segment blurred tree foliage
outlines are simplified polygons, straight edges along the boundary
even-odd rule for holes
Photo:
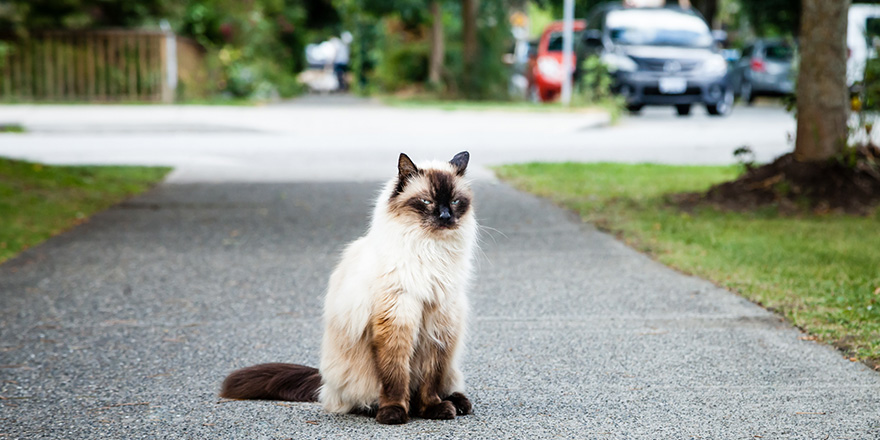
[[[346,29],[354,34],[350,66],[356,78],[355,88],[363,92],[431,89],[447,96],[477,99],[502,98],[506,96],[509,70],[502,62],[502,55],[512,43],[508,19],[511,8],[525,10],[530,4],[551,12],[553,17],[561,17],[563,0],[99,0],[0,0],[0,37],[26,37],[29,33],[45,29],[89,29],[115,27],[155,29],[161,20],[167,19],[177,34],[195,39],[208,49],[208,61],[217,73],[215,89],[232,96],[265,98],[276,95],[286,96],[298,91],[294,76],[305,68],[304,49],[308,43],[317,43]],[[798,35],[801,0],[689,0],[711,22],[714,16],[728,24],[748,23],[758,35]],[[575,17],[585,18],[591,9],[606,0],[575,0]],[[432,35],[439,35],[445,44],[433,45]],[[429,66],[433,66],[435,81],[429,83]],[[11,47],[0,41],[0,54]],[[432,51],[443,53],[432,64]],[[442,22],[442,28],[431,27],[436,19]],[[468,6],[474,8],[475,14],[466,14]]]
[[[104,27],[125,27],[138,26],[148,23],[156,23],[158,19],[167,15],[174,3],[172,0],[140,0],[136,1],[118,0],[6,0],[0,4],[0,32],[6,34],[13,33],[19,36],[26,36],[29,31],[63,29],[86,29]]]
[[[758,36],[781,36],[798,35],[800,27],[801,7],[801,0],[740,0],[743,16],[746,17]]]
[[[368,92],[373,90],[393,92],[415,87],[417,92],[427,88],[431,50],[430,29],[433,20],[430,12],[432,0],[335,0],[334,4],[342,17],[344,26],[355,34],[352,49],[352,67],[361,91]],[[508,2],[504,0],[481,0],[477,3],[476,26],[476,44],[478,53],[470,70],[465,67],[464,52],[463,0],[439,0],[439,4],[446,42],[444,49],[440,86],[443,96],[473,99],[502,99],[507,97],[508,67],[502,63],[502,54],[512,40],[508,22]]]
[[[705,17],[708,22],[712,23],[719,9],[719,2],[724,0],[688,0],[689,4],[700,12]],[[592,9],[598,5],[610,2],[607,0],[574,0],[575,11],[573,15],[577,18],[586,18]],[[564,0],[533,0],[533,3],[544,9],[550,8],[556,17],[562,17]],[[679,0],[666,0],[668,4],[677,4]]]
[[[294,74],[302,69],[304,41],[299,31],[308,16],[302,0],[256,0],[252,1],[230,0],[200,0],[187,2],[182,9],[175,14],[174,25],[180,35],[190,36],[208,49],[212,56],[208,61],[222,73],[216,88],[236,97],[249,97],[259,99],[293,95],[299,89]]]
[[[340,22],[340,18],[329,0],[42,0],[7,0],[0,3],[0,36],[25,38],[35,31],[64,29],[68,30],[110,28],[157,28],[161,20],[167,20],[179,35],[193,38],[208,50],[208,62],[217,74],[215,80],[216,91],[238,97],[268,98],[275,95],[289,96],[298,90],[295,75],[304,68],[304,47],[314,35]]]

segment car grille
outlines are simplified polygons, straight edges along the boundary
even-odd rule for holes
[[[653,59],[634,59],[641,71],[656,72],[665,72],[670,74],[691,72],[695,70],[699,67],[700,63],[699,61],[689,60],[675,60]],[[667,63],[677,63],[680,68],[678,69],[673,68],[667,72],[666,67]]]
[[[678,94],[665,94],[661,93],[658,87],[645,87],[643,90],[644,95],[649,96],[697,96],[701,95],[702,91],[699,87],[687,87],[684,93]]]

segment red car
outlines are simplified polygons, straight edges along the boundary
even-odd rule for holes
[[[537,44],[537,52],[534,60],[530,60],[530,95],[534,99],[546,102],[556,99],[560,93],[563,76],[562,67],[563,58],[562,54],[563,38],[562,33],[563,21],[555,21],[546,27]],[[573,27],[575,38],[586,28],[586,20],[574,20]],[[572,53],[572,72],[576,61]]]

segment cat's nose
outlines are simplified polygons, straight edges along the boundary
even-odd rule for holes
[[[439,219],[443,220],[447,220],[451,219],[451,214],[449,208],[444,206],[439,208]]]

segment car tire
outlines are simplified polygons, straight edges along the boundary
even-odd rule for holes
[[[686,116],[690,115],[691,108],[691,104],[679,104],[675,105],[676,112],[678,116]]]
[[[740,87],[740,99],[748,105],[753,105],[755,98],[753,91],[753,88],[750,82],[744,80]]]
[[[634,114],[639,114],[644,106],[641,104],[626,104],[626,108],[629,113]]]
[[[728,89],[725,93],[722,100],[714,104],[706,104],[706,108],[710,116],[726,116],[730,114],[732,110],[733,106],[734,97],[732,91]]]

